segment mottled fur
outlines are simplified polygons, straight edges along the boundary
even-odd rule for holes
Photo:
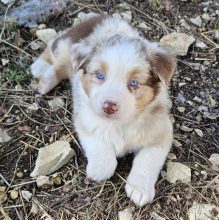
[[[49,91],[63,79],[70,76],[73,88],[74,118],[74,124],[82,146],[88,159],[87,176],[97,181],[108,179],[114,174],[117,164],[117,158],[122,156],[129,152],[134,152],[135,156],[132,167],[125,187],[127,195],[137,204],[141,206],[153,200],[155,193],[154,186],[171,146],[173,137],[172,126],[168,113],[170,103],[168,96],[167,86],[173,74],[175,66],[175,60],[155,43],[150,42],[140,36],[137,30],[124,21],[117,18],[107,17],[99,17],[86,34],[79,36],[72,28],[71,35],[64,34],[51,43],[45,51],[31,67],[33,74],[42,82],[38,90],[43,94]],[[134,88],[129,82],[134,79],[139,83]],[[105,78],[101,80],[97,78],[97,73],[103,73]],[[80,24],[77,29],[80,30]],[[46,81],[49,77],[50,81]]]

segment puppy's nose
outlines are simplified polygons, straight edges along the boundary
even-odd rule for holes
[[[110,101],[105,101],[102,107],[104,112],[108,114],[108,115],[113,114],[118,111],[118,107],[117,103]]]

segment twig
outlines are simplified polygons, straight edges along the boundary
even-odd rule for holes
[[[12,220],[7,214],[4,210],[2,206],[0,206],[0,211],[2,214],[5,220]]]
[[[8,183],[8,182],[0,172],[0,178],[5,182],[8,187],[11,185]]]
[[[35,180],[31,180],[33,181],[30,181],[18,184],[12,185],[11,188],[19,187],[22,186],[34,183],[37,181]]]
[[[6,16],[10,7],[11,7],[11,5],[10,3],[7,7],[4,17],[4,22],[2,30],[0,34],[0,43],[2,40],[2,36],[4,32],[6,23]]]
[[[32,58],[34,57],[25,51],[10,43],[4,40],[2,40],[1,39],[0,44],[1,42],[6,44],[14,48],[14,49],[18,49],[16,50],[20,51],[26,55]]]

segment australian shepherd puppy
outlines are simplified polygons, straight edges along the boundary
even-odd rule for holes
[[[140,36],[137,30],[121,19],[108,16],[96,16],[68,30],[49,43],[46,49],[32,65],[31,69],[33,76],[39,79],[38,89],[41,94],[47,93],[58,84],[61,80],[70,78],[73,90],[74,124],[82,146],[85,152],[88,162],[86,170],[87,176],[96,181],[100,181],[108,179],[113,175],[117,166],[117,159],[132,151],[135,155],[131,171],[127,179],[125,189],[128,197],[140,206],[152,201],[155,195],[155,184],[166,157],[171,147],[173,136],[172,125],[168,113],[170,102],[168,96],[167,86],[172,77],[175,67],[175,59],[155,43],[150,42]]]

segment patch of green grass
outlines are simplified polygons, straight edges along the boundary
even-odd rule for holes
[[[7,74],[6,78],[8,78],[6,79],[12,82],[15,82],[17,84],[23,84],[30,80],[31,78],[31,77],[30,73],[26,71],[26,72],[21,71],[15,68],[9,68]]]

